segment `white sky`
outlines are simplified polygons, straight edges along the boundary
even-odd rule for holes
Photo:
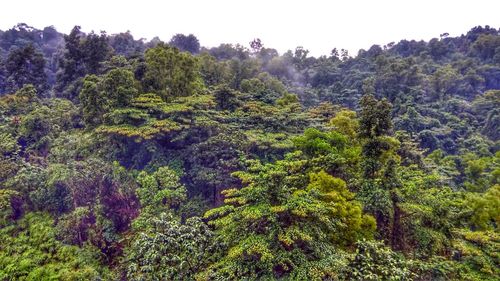
[[[454,1],[428,0],[329,0],[281,0],[179,0],[175,1],[88,0],[84,1],[54,0],[7,0],[0,2],[0,29],[5,30],[22,21],[37,28],[53,25],[61,32],[68,33],[74,25],[81,25],[84,32],[104,30],[111,34],[130,30],[136,39],[143,37],[149,39],[156,36],[167,42],[175,33],[196,34],[202,46],[212,47],[224,43],[239,43],[245,46],[254,38],[260,38],[266,47],[276,48],[280,53],[298,46],[303,46],[316,56],[329,53],[334,47],[348,49],[353,56],[361,48],[367,49],[373,44],[383,45],[393,41],[404,39],[428,40],[446,31],[452,36],[457,36],[467,32],[471,28],[478,25],[489,25],[496,28],[500,28],[500,0],[458,0]]]

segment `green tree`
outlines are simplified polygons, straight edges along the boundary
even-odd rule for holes
[[[360,189],[358,196],[364,204],[366,210],[376,217],[379,235],[385,239],[387,239],[393,248],[398,249],[402,247],[401,234],[401,219],[402,213],[399,206],[400,197],[398,191],[401,186],[401,182],[399,178],[399,173],[400,157],[397,153],[400,147],[400,142],[392,136],[391,104],[385,100],[378,101],[371,95],[365,95],[360,102],[361,108],[359,133],[362,143],[362,151],[363,159],[362,164],[363,172],[363,176]]]
[[[386,100],[379,101],[375,99],[375,97],[371,95],[365,95],[360,101],[361,110],[359,118],[360,118],[360,137],[366,138],[370,138],[377,137],[390,134],[392,127],[391,113],[392,105]]]
[[[221,244],[217,241],[217,237],[201,219],[197,217],[189,218],[183,224],[170,215],[163,213],[158,216],[148,219],[146,223],[147,227],[136,234],[130,247],[126,250],[127,268],[127,278],[130,280],[194,280],[196,275],[203,271],[212,262],[218,257],[218,252],[220,252]]]
[[[170,47],[166,45],[160,44],[154,48],[148,49],[145,54],[146,70],[142,83],[144,90],[153,92],[159,95],[164,101],[181,96],[189,96],[197,92],[201,85],[201,81],[197,59],[188,53],[182,52],[175,48]]]
[[[80,31],[80,26],[75,26],[72,30],[69,35],[65,35],[65,48],[63,57],[59,64],[60,68],[57,74],[55,88],[58,92],[58,95],[71,99],[77,98],[81,87],[81,78],[88,74],[100,74],[103,69],[101,64],[111,56],[111,49],[108,40],[108,36],[103,32],[99,35],[92,32],[87,35]]]
[[[105,96],[100,89],[100,85],[101,79],[94,75],[90,75],[85,77],[83,81],[83,85],[79,95],[79,98],[82,105],[83,115],[83,120],[88,127],[92,127],[101,124],[103,121],[103,116],[108,110],[108,101]]]
[[[204,81],[207,86],[215,86],[221,84],[230,82],[230,73],[228,64],[224,62],[219,61],[214,57],[206,53],[201,53],[198,57],[200,64],[200,74]]]
[[[258,100],[267,103],[272,104],[279,98],[283,97],[286,93],[286,89],[282,82],[266,73],[261,73],[255,78],[242,80],[240,86],[242,92],[250,94],[252,99]]]
[[[346,275],[344,278],[347,280],[361,280],[365,281],[372,280],[414,280],[417,276],[413,273],[411,271],[408,264],[404,258],[391,250],[390,248],[384,246],[382,242],[362,240],[356,243],[356,251],[354,259],[351,260],[346,270]]]
[[[167,167],[161,167],[151,175],[143,171],[139,174],[137,180],[140,186],[136,191],[142,206],[142,211],[148,214],[155,215],[168,210],[176,210],[186,199],[186,187],[180,183],[179,176],[171,169]]]
[[[65,45],[65,49],[63,57],[59,64],[60,69],[57,74],[57,84],[55,85],[55,89],[61,92],[72,82],[76,79],[85,75],[85,71],[83,62],[84,56],[83,52],[80,48],[83,35],[84,34],[80,31],[81,27],[76,25],[71,31],[69,35],[64,35]]]
[[[337,113],[336,113],[334,117],[329,121],[330,125],[334,127],[334,129],[347,136],[354,140],[357,138],[357,134],[359,129],[359,122],[356,117],[356,112],[349,110],[343,110]]]
[[[177,48],[182,51],[186,51],[192,53],[190,54],[195,54],[199,53],[200,49],[200,44],[197,38],[192,34],[187,35],[187,36],[183,34],[177,34],[173,36],[169,42],[169,46],[170,45]]]
[[[306,174],[305,168],[306,161],[290,159],[264,165],[257,163],[248,170],[252,172],[239,172],[235,174],[246,184],[242,189],[230,189],[224,191],[226,205],[209,211],[205,215],[211,222],[222,239],[229,247],[223,258],[209,268],[206,274],[212,278],[225,278],[229,279],[250,278],[260,279],[287,278],[297,280],[334,278],[338,276],[343,257],[342,251],[346,246],[351,245],[359,238],[371,236],[374,226],[373,218],[362,214],[361,205],[353,199],[354,195],[347,190],[345,182],[324,172]]]
[[[48,88],[47,81],[47,76],[45,72],[45,65],[46,63],[42,53],[39,52],[31,43],[23,47],[11,50],[5,62],[6,78],[5,77],[6,89],[9,92],[14,92],[21,88],[27,84],[33,84],[39,93],[43,93]]]
[[[103,76],[87,75],[83,81],[83,86],[79,97],[82,104],[83,114],[83,118],[87,126],[92,127],[102,124],[104,115],[105,114],[117,108],[127,107],[132,103],[132,99],[138,95],[137,86],[132,72],[123,68],[117,68],[111,70]]]
[[[53,227],[53,220],[48,215],[40,213],[30,213],[17,222],[6,227],[0,228],[0,237],[3,241],[0,245],[0,279],[5,280],[48,280],[52,279],[61,280],[83,280],[112,279],[116,278],[99,261],[92,248],[81,248],[66,245],[56,239],[55,231]]]
[[[85,66],[85,72],[89,74],[99,74],[102,68],[101,63],[109,58],[111,54],[111,49],[109,45],[109,39],[106,33],[102,31],[99,35],[92,32],[85,36],[85,37],[80,43],[79,47],[83,55],[83,62]]]
[[[217,108],[220,110],[226,110],[233,111],[239,106],[241,102],[238,98],[239,94],[238,92],[232,89],[226,84],[222,84],[217,87],[214,92],[215,100],[217,104]]]

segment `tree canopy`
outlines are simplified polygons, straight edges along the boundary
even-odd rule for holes
[[[256,37],[246,46],[225,43],[211,48],[203,47],[195,35],[175,34],[170,41],[135,39],[129,31],[116,34],[85,32],[77,25],[66,36],[51,26],[39,29],[21,23],[0,33],[0,244],[0,280],[498,280],[500,273],[499,255],[500,191],[500,29],[479,26],[456,38],[446,34],[428,41],[408,40],[373,46],[354,55],[333,46],[330,56],[313,57],[306,48],[300,46],[281,54]]]

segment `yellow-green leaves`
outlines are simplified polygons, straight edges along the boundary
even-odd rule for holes
[[[362,214],[361,204],[353,200],[354,195],[348,190],[345,182],[322,171],[308,174],[305,169],[307,161],[294,159],[291,154],[287,160],[278,161],[273,164],[259,165],[254,163],[249,172],[234,173],[242,179],[245,185],[242,189],[231,189],[225,191],[227,205],[208,211],[205,215],[218,233],[231,248],[222,261],[213,265],[209,270],[228,271],[236,278],[254,276],[254,278],[277,277],[281,274],[278,268],[286,268],[288,274],[298,274],[302,264],[309,262],[324,262],[326,267],[333,266],[326,259],[338,249],[343,249],[362,237],[371,237],[375,227],[374,218]],[[313,273],[324,277],[329,274],[325,271]],[[311,278],[313,272],[304,273]]]

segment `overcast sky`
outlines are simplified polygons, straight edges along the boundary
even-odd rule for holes
[[[500,1],[496,0],[453,1],[429,0],[363,0],[322,1],[318,0],[274,0],[193,0],[163,1],[143,0],[139,1],[123,0],[118,1],[100,0],[71,1],[67,0],[8,0],[0,2],[0,29],[5,30],[20,22],[24,22],[37,28],[53,25],[61,32],[68,33],[74,25],[80,25],[85,32],[104,30],[111,34],[130,30],[134,37],[150,39],[156,35],[166,42],[176,33],[196,34],[202,46],[212,47],[224,43],[239,43],[246,46],[254,38],[260,38],[266,47],[276,48],[280,53],[298,46],[303,46],[316,56],[329,53],[334,47],[348,49],[353,55],[361,48],[367,49],[373,44],[383,45],[393,41],[404,39],[428,40],[446,31],[452,36],[457,36],[478,25],[489,25],[496,28],[500,28]]]

